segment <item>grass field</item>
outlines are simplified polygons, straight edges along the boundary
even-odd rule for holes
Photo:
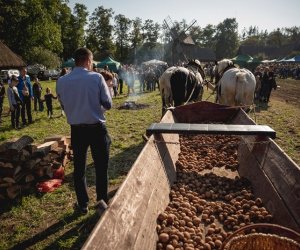
[[[84,243],[97,221],[97,214],[92,207],[87,215],[79,217],[73,215],[72,205],[76,200],[72,179],[72,163],[66,169],[66,178],[63,186],[55,191],[44,195],[39,194],[33,191],[12,202],[0,201],[0,249],[80,249]],[[149,125],[154,122],[159,122],[161,115],[161,103],[159,93],[156,91],[151,93],[138,94],[129,98],[124,95],[114,99],[114,108],[106,113],[108,129],[112,139],[111,156],[109,171],[111,197],[115,190],[122,182],[144,145],[142,136]],[[276,141],[295,162],[300,166],[300,106],[297,97],[299,97],[300,82],[292,80],[279,80],[280,89],[273,92],[270,103],[256,108],[256,114],[251,113],[252,118],[256,118],[257,124],[267,124],[276,130],[277,134]],[[46,111],[33,113],[34,123],[20,130],[11,130],[10,125],[10,117],[6,116],[8,112],[7,101],[6,97],[3,122],[0,128],[0,142],[25,135],[32,136],[36,143],[42,143],[45,137],[58,134],[69,135],[70,130],[65,118],[61,116],[58,102],[54,100],[54,119],[47,119]],[[87,172],[88,183],[91,200],[91,207],[95,202],[94,171],[90,157],[88,161],[89,165]],[[140,104],[148,104],[147,108],[136,110],[121,110],[117,108],[126,101],[134,101]],[[55,81],[46,81],[41,83],[44,91],[48,86],[55,92]],[[206,92],[204,98],[209,97],[210,93]],[[213,95],[208,100],[213,101]],[[295,95],[296,99],[289,100]]]

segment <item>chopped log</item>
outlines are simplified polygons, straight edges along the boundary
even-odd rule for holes
[[[55,149],[50,152],[50,153],[58,155],[60,157],[64,156],[65,152],[65,149],[61,147],[59,147]]]
[[[36,164],[36,160],[32,159],[27,161],[26,161],[24,165],[24,168],[29,169],[33,169],[34,168]]]
[[[44,156],[42,160],[48,163],[51,162],[51,155],[49,154],[45,156],[45,158]]]
[[[57,161],[53,161],[52,163],[52,167],[53,169],[57,169],[61,167],[62,165],[62,163]]]
[[[31,155],[35,152],[36,152],[37,148],[37,145],[33,144],[28,144],[30,145],[27,145],[24,149],[28,151]]]
[[[63,138],[65,141],[65,136],[61,135],[55,135],[47,137],[44,139],[44,142],[54,141],[58,141],[57,142],[62,140]]]
[[[5,163],[4,163],[3,167],[6,168],[14,168],[13,164],[9,162]]]
[[[0,168],[4,167],[5,163],[0,161]]]
[[[15,179],[14,179],[10,177],[5,177],[2,179],[4,182],[11,183],[16,183]]]
[[[71,145],[71,136],[66,136],[65,139],[67,145]]]
[[[20,151],[26,146],[32,143],[33,141],[33,140],[30,136],[24,135],[26,136],[23,136],[16,141],[11,144],[8,148],[9,149],[13,150]]]
[[[20,171],[19,173],[15,175],[14,180],[15,178],[16,183],[19,183],[23,178],[26,174],[27,173],[29,172],[25,171]]]
[[[62,166],[64,166],[65,167],[70,161],[67,155],[65,155],[62,161]]]
[[[52,162],[53,161],[58,161],[62,158],[59,154],[52,152],[50,152],[48,156],[50,157],[50,161]]]
[[[2,183],[0,183],[0,188],[5,188],[9,187],[13,185],[12,183],[4,182]]]
[[[32,174],[28,174],[27,176],[26,174],[25,181],[27,183],[31,182],[35,180],[35,178]]]
[[[56,149],[58,146],[58,142],[56,141],[50,141],[45,143],[44,143],[38,146],[37,147],[37,151],[39,152],[43,152],[44,154],[45,155],[46,155],[52,150]]]
[[[42,159],[38,165],[40,166],[44,166],[42,167],[49,165],[49,162],[51,161],[45,161],[43,158],[43,161]]]
[[[13,186],[12,186],[8,188],[7,189],[7,195],[9,199],[14,199],[20,194],[21,190],[20,186],[19,185],[15,185]]]
[[[25,161],[29,159],[30,159],[31,155],[30,152],[24,149],[23,148],[21,152],[20,159],[21,161]]]
[[[0,145],[0,154],[8,150],[8,149],[11,145],[12,144],[18,139],[12,139],[12,140],[5,142],[1,144]]]
[[[45,171],[46,173],[44,174],[50,178],[53,178],[53,173],[52,168],[46,168]]]
[[[14,168],[10,168],[0,167],[0,176],[5,177],[10,177],[14,178],[16,174],[18,174],[21,170],[21,168],[18,164],[18,166]]]
[[[39,178],[44,176],[44,169],[45,168],[42,167],[34,169],[34,171],[33,171],[35,176]]]
[[[18,162],[20,159],[20,152],[16,150],[12,149],[7,149],[6,151],[1,153],[0,156],[0,160],[7,162]]]

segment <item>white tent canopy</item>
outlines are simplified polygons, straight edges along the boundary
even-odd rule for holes
[[[156,66],[163,65],[167,65],[167,62],[162,61],[155,59],[153,59],[142,63],[142,65],[149,66]]]

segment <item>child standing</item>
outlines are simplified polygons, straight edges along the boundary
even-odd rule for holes
[[[57,99],[57,95],[56,97],[51,93],[51,89],[47,87],[46,90],[46,94],[44,95],[44,99],[46,103],[47,111],[48,118],[52,118],[53,112],[52,99]]]
[[[16,86],[17,85],[19,81],[17,77],[14,75],[13,75],[9,84],[9,88],[7,90],[8,101],[9,103],[11,115],[11,122],[12,128],[16,129],[20,129],[19,123],[20,113],[20,106],[22,105],[22,101],[20,97],[17,89]]]
[[[38,111],[37,106],[39,107],[39,111],[43,111],[44,107],[43,108],[43,103],[41,101],[42,88],[38,78],[35,75],[34,79],[34,83],[32,87],[33,92],[34,104],[34,111]]]

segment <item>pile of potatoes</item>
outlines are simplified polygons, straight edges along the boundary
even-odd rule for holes
[[[217,175],[211,172],[203,174],[203,170],[224,167],[234,171],[238,168],[237,155],[239,137],[229,136],[187,135],[189,136],[180,136],[181,151],[177,163],[177,181],[172,187],[170,193],[170,202],[164,211],[158,217],[157,231],[158,235],[157,249],[183,249],[187,250],[198,249],[220,249],[223,242],[231,233],[243,226],[255,223],[271,222],[272,217],[263,206],[263,201],[259,198],[255,198],[251,190],[251,184],[247,179],[238,177],[233,179]]]

